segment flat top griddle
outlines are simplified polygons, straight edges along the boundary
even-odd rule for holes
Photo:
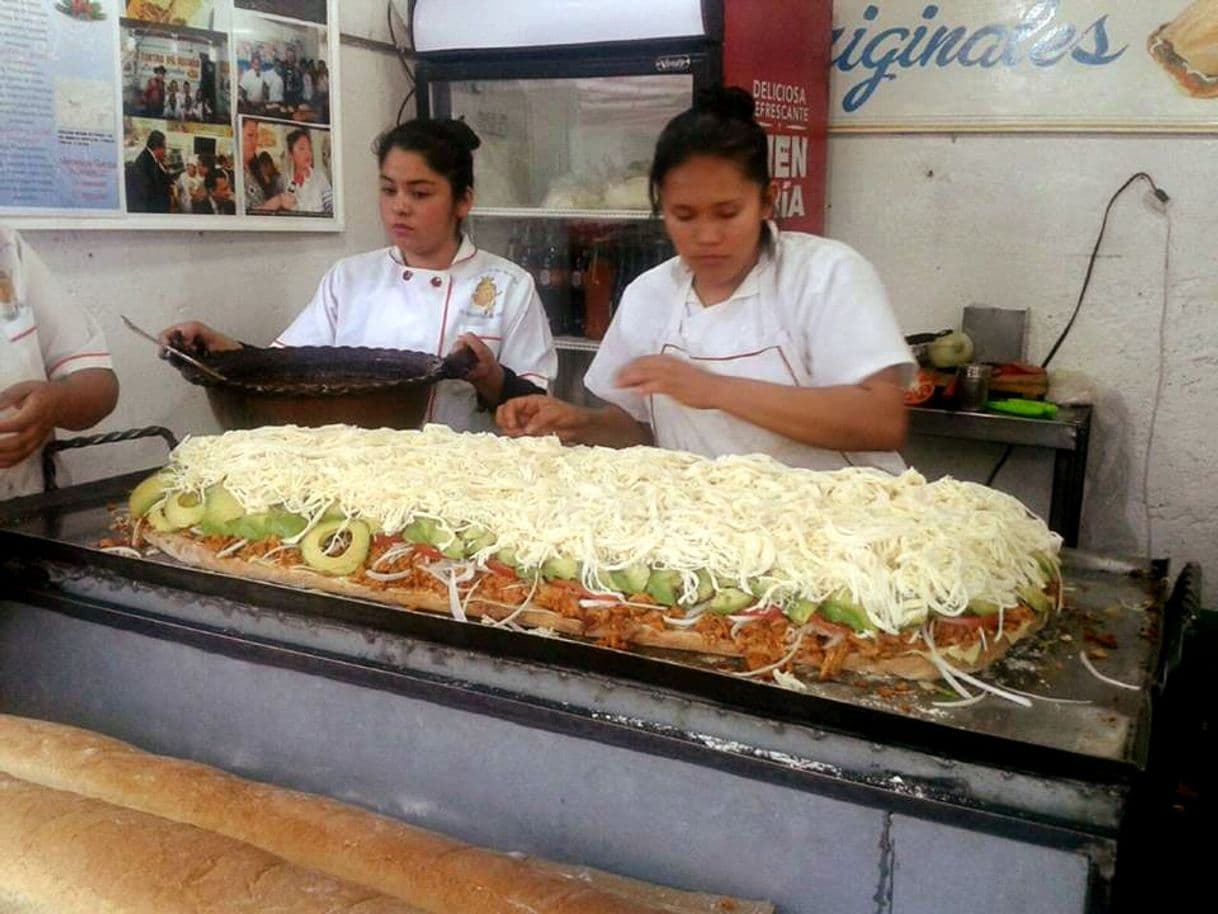
[[[144,474],[129,475],[0,504],[0,559],[16,571],[47,562],[97,568],[133,580],[216,596],[545,664],[612,675],[722,702],[774,718],[848,732],[881,742],[906,744],[949,757],[967,758],[1030,772],[1125,783],[1146,765],[1151,698],[1182,611],[1166,598],[1166,563],[1117,560],[1068,551],[1065,557],[1066,610],[981,677],[988,682],[1057,701],[1034,700],[1029,709],[992,696],[966,707],[942,707],[960,698],[942,683],[923,684],[855,677],[831,682],[810,682],[805,693],[733,676],[722,659],[666,651],[624,652],[566,639],[545,638],[357,600],[247,580],[182,566],[162,555],[134,558],[102,551],[94,545],[111,532],[111,504],[123,503],[129,490]],[[1105,675],[1138,688],[1125,690],[1095,679],[1078,658],[1083,649],[1098,653],[1092,663]]]

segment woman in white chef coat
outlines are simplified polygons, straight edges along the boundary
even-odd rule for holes
[[[101,421],[116,405],[119,388],[104,337],[96,322],[55,290],[49,270],[17,233],[0,225],[0,500],[42,492],[44,484],[40,451],[57,427],[81,431]]]
[[[509,436],[556,434],[565,442],[623,446],[646,443],[712,456],[761,452],[794,466],[828,470],[858,463],[898,472],[904,465],[896,452],[907,430],[902,388],[913,362],[874,268],[848,245],[812,235],[778,231],[772,220],[774,193],[769,174],[766,136],[753,117],[753,100],[739,88],[703,92],[694,107],[670,121],[658,140],[650,176],[650,194],[678,256],[641,275],[626,288],[611,325],[585,377],[585,386],[609,405],[594,410],[540,395],[513,400],[498,409],[497,421]]]
[[[473,151],[480,143],[468,125],[454,120],[414,120],[394,127],[377,139],[376,152],[380,167],[380,214],[392,246],[339,260],[323,277],[312,301],[272,345],[283,346],[322,345],[398,348],[444,354],[461,347],[471,349],[479,360],[468,380],[439,383],[426,417],[460,430],[491,430],[494,424],[488,409],[500,405],[508,396],[543,392],[557,371],[557,360],[543,308],[529,273],[507,260],[479,249],[460,229],[473,204]],[[236,348],[242,344],[196,321],[172,326],[162,333],[161,341],[218,350]]]

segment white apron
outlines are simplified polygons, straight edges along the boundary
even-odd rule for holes
[[[669,322],[660,339],[660,353],[684,359],[704,370],[722,375],[798,387],[810,386],[811,378],[805,370],[804,348],[763,302],[774,300],[777,290],[735,297],[710,308],[695,307],[692,314],[686,303],[692,294],[692,274],[683,286]],[[892,452],[839,452],[806,445],[719,410],[692,409],[667,396],[652,396],[649,404],[657,446],[708,455],[765,453],[787,465],[816,470],[832,470],[850,466],[873,466],[896,474],[906,469],[899,455]],[[773,285],[771,269],[757,278],[761,284]]]
[[[26,301],[22,289],[15,288],[10,278],[12,274],[0,266],[0,392],[23,381],[45,381],[46,377],[33,312]],[[41,492],[44,485],[40,450],[15,467],[0,470],[0,500]],[[7,419],[16,412],[14,408],[0,409],[0,419]]]

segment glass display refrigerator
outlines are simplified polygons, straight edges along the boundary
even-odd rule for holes
[[[770,138],[771,169],[777,184],[779,222],[786,227],[817,232],[822,228],[831,18],[831,0],[537,0],[505,5],[495,0],[416,0],[409,13],[415,48],[419,115],[462,117],[483,141],[475,155],[476,203],[469,227],[479,246],[512,259],[533,274],[560,352],[559,397],[587,403],[580,380],[628,282],[674,254],[648,198],[648,173],[655,142],[665,123],[689,106],[699,90],[719,83],[740,86],[754,94],[758,117]]]

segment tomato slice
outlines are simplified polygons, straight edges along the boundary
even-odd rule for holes
[[[819,633],[830,637],[843,636],[847,636],[853,633],[853,630],[846,626],[831,622],[814,612],[809,618],[806,624],[815,631]]]
[[[487,559],[484,564],[488,570],[497,575],[510,579],[516,579],[518,576],[515,570],[507,565],[494,559]]]
[[[935,377],[924,369],[919,369],[904,392],[904,403],[908,406],[919,406],[929,402],[933,398],[935,391]]]
[[[574,593],[581,598],[592,598],[594,595],[588,591],[578,582],[557,578],[546,582],[551,586],[570,591]]]

